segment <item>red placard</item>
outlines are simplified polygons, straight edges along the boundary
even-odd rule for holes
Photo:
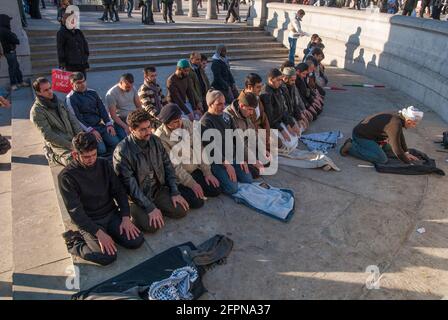
[[[52,69],[52,90],[64,93],[69,93],[72,89],[69,79],[69,76],[73,73],[71,72],[65,71],[58,69]]]

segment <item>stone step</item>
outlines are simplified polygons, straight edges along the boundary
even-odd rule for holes
[[[188,57],[191,51],[174,51],[167,54],[154,53],[140,54],[129,54],[99,55],[89,58],[89,64],[106,63],[114,63],[134,61],[144,61],[147,63],[156,64],[156,61],[160,59],[179,59]],[[259,48],[251,49],[238,49],[232,50],[230,57],[233,60],[235,56],[242,59],[253,56],[260,58],[260,56],[268,57],[273,54],[278,53],[280,54],[288,52],[286,48],[279,47],[277,48],[272,48],[267,52]],[[33,60],[33,67],[35,68],[48,66],[49,67],[56,67],[57,63],[56,56],[52,59]],[[202,53],[208,56],[214,55],[215,49],[202,51]]]
[[[254,30],[259,31],[264,29],[260,27],[254,27],[243,25],[213,26],[207,25],[203,26],[199,25],[193,25],[189,26],[185,26],[172,28],[148,27],[134,28],[134,27],[123,28],[121,25],[116,28],[88,29],[83,29],[84,36],[97,35],[105,35],[120,36],[124,34],[143,34],[174,33],[172,32],[180,33],[197,32],[195,31],[212,33],[218,31],[222,32],[237,31],[250,31]],[[58,30],[26,30],[28,37],[42,37],[55,36]]]
[[[180,48],[178,45],[164,46],[158,46],[150,45],[146,46],[124,47],[98,48],[90,51],[90,60],[98,56],[121,55],[148,53],[158,53],[163,54],[168,52],[177,51],[181,48],[183,50],[192,52],[195,51],[201,52],[215,50],[216,45],[212,43],[213,44],[196,44],[184,45]],[[245,48],[249,49],[283,48],[282,44],[274,41],[269,38],[263,42],[251,43],[226,44],[226,45],[230,53],[236,50],[241,50]],[[31,58],[32,62],[38,63],[39,61],[48,60],[56,61],[55,57],[56,49],[51,51],[45,51],[32,53]]]
[[[207,37],[194,39],[194,44],[208,44],[233,43],[237,40],[240,43],[258,42],[267,41],[275,42],[275,39],[268,35],[262,34],[255,34],[250,36],[241,35],[235,35],[229,38],[214,37],[212,34]],[[152,40],[117,40],[113,42],[113,47],[120,47],[120,48],[133,46],[153,45],[157,46],[165,45],[169,46],[174,44],[179,45],[192,44],[192,39],[179,38],[181,39],[159,40],[150,39]],[[30,45],[31,52],[32,54],[49,50],[56,49],[56,44],[54,41],[50,43],[39,43]],[[111,43],[107,41],[89,41],[89,49],[100,48],[111,48]]]
[[[235,37],[261,35],[270,36],[268,32],[261,30],[250,30],[246,31],[218,31],[208,32],[206,31],[182,33],[174,31],[167,33],[150,33],[128,34],[104,35],[86,36],[87,42],[105,42],[110,44],[113,42],[122,40],[145,40],[154,39],[158,40],[163,39],[174,39],[178,38],[187,39],[192,38],[211,37],[209,36],[231,39]],[[55,43],[56,39],[56,35],[54,33],[52,36],[34,37],[29,37],[30,45],[36,44]]]
[[[113,63],[100,63],[90,64],[90,68],[89,72],[103,71],[114,70],[122,70],[141,69],[149,65],[148,61],[134,61],[117,62]],[[288,55],[288,51],[286,49],[284,52],[274,53],[266,53],[258,55],[246,56],[238,56],[232,57],[232,61],[252,60],[267,59],[286,59]],[[180,57],[168,59],[154,60],[150,61],[152,65],[156,65],[157,67],[166,66],[175,66],[177,62]],[[33,69],[33,77],[43,76],[49,76],[51,71],[49,67],[41,67]]]

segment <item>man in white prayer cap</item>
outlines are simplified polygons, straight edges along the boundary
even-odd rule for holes
[[[354,157],[374,163],[386,164],[389,157],[394,156],[406,163],[410,163],[419,159],[409,153],[403,133],[403,128],[407,129],[416,127],[423,117],[424,113],[413,106],[410,106],[397,112],[384,112],[372,115],[364,119],[353,129],[352,138],[347,139],[340,150],[342,156],[350,155]]]

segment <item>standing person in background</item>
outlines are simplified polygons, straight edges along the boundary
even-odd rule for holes
[[[97,18],[100,20],[106,22],[112,22],[113,20],[112,1],[113,0],[102,0],[103,12],[103,14],[101,18]]]
[[[433,0],[432,4],[431,13],[431,17],[436,20],[440,20],[440,17],[443,5],[442,2],[442,0]]]
[[[28,83],[24,82],[22,72],[21,72],[19,63],[17,59],[16,46],[20,44],[20,42],[16,34],[11,31],[10,22],[12,18],[4,14],[0,14],[0,41],[5,58],[7,59],[9,76],[10,80],[11,90],[16,90],[20,87],[27,87],[30,85]]]
[[[417,4],[417,0],[405,0],[403,10],[402,15],[411,16],[412,13],[415,8],[416,8]]]
[[[163,18],[166,23],[168,23],[168,19],[166,18],[169,18],[169,22],[171,23],[175,23],[175,22],[172,17],[173,13],[173,4],[174,0],[160,0],[162,1],[163,11]]]
[[[153,15],[152,6],[152,1],[154,0],[144,0],[140,2],[139,7],[142,7],[142,23],[148,25],[153,25],[155,24]]]
[[[127,14],[129,18],[132,18],[132,13],[134,6],[134,0],[127,0]]]
[[[39,6],[39,0],[31,0],[30,2],[29,13],[31,18],[34,19],[42,19]]]
[[[27,23],[24,8],[23,1],[21,0],[17,0],[20,14],[22,27],[26,28],[27,27]]]
[[[114,17],[115,17],[115,20],[111,20],[114,22],[119,22],[118,7],[118,0],[112,0],[111,7],[112,12]]]
[[[241,20],[239,16],[236,11],[236,7],[237,9],[239,5],[239,0],[232,0],[232,1],[229,7],[225,21],[225,23],[227,23],[230,17],[230,15],[232,15],[234,19],[234,22],[241,22]]]
[[[203,0],[197,0],[198,4],[198,7],[203,8],[202,1]]]
[[[305,14],[305,10],[301,9],[297,11],[296,16],[292,20],[288,26],[289,33],[288,35],[288,39],[290,47],[289,57],[289,61],[293,63],[295,62],[295,54],[298,37],[299,38],[303,36],[309,36],[309,34],[303,31],[302,31],[300,23]]]
[[[85,79],[86,77],[86,72],[89,67],[88,59],[89,55],[89,49],[88,44],[81,30],[74,28],[69,30],[66,26],[66,21],[70,14],[66,12],[62,19],[62,24],[59,31],[57,33],[57,47],[59,67],[68,71],[73,72],[77,71],[83,73]]]

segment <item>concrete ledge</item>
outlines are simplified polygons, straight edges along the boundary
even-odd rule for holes
[[[28,299],[69,298],[72,293],[71,289],[66,287],[67,269],[73,265],[71,258],[67,251],[61,236],[63,229],[61,215],[55,194],[55,187],[52,180],[49,166],[42,149],[43,143],[40,133],[31,123],[29,119],[29,113],[34,97],[30,88],[25,88],[14,92],[12,98],[13,105],[12,110],[12,182],[11,186],[12,192],[13,264],[13,299]]]
[[[448,120],[448,67],[446,63],[448,56],[448,26],[445,22],[401,16],[396,16],[336,8],[324,8],[276,3],[268,3],[267,30],[286,46],[288,46],[288,24],[299,8],[303,8],[306,13],[302,23],[302,29],[310,34],[317,33],[322,37],[325,46],[326,63],[371,77],[383,83],[403,91],[438,113],[443,119]],[[308,36],[298,39],[297,52],[299,56],[304,57],[302,52],[309,40]]]

